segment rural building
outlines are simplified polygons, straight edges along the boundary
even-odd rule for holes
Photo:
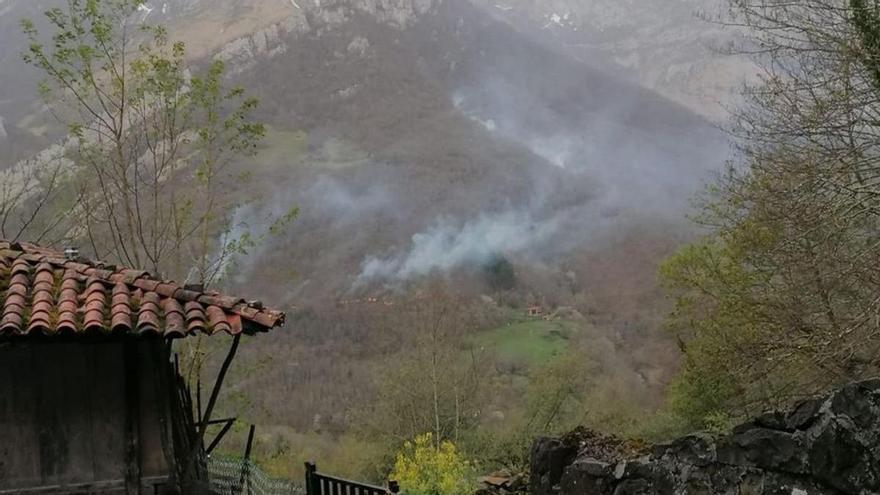
[[[193,335],[231,334],[234,340],[217,381],[219,385],[242,335],[260,333],[283,324],[284,314],[263,308],[261,304],[160,280],[145,271],[119,268],[28,244],[0,241],[0,458],[0,494],[85,493],[193,493],[204,476],[204,432],[216,394],[204,411],[195,411],[180,374],[170,342]]]

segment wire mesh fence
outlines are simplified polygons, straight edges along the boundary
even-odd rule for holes
[[[207,469],[209,477],[211,493],[219,495],[306,495],[304,483],[270,477],[250,460],[241,458],[227,457],[214,455],[207,459]]]

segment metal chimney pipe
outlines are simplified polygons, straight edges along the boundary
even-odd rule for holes
[[[78,258],[79,256],[79,251],[77,247],[71,246],[69,246],[64,249],[64,254],[66,259],[69,260],[74,260]]]

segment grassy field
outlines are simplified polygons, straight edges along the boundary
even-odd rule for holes
[[[287,170],[290,166],[302,163],[312,166],[330,169],[340,169],[362,165],[370,162],[369,156],[351,143],[341,139],[332,138],[325,141],[316,149],[310,150],[308,133],[301,130],[290,130],[271,126],[267,126],[265,137],[255,158],[255,163],[265,169]]]
[[[500,327],[477,334],[475,343],[480,347],[496,353],[501,359],[520,362],[530,366],[544,364],[565,351],[570,341],[579,331],[579,325],[575,322],[563,320],[546,321],[539,318],[519,318]]]
[[[257,165],[273,167],[281,165],[288,165],[297,161],[303,157],[308,151],[308,137],[306,133],[302,131],[296,131],[284,130],[268,126],[267,127],[265,138],[261,144],[261,148],[255,159]]]

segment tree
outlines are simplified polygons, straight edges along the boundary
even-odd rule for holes
[[[481,390],[484,385],[486,359],[481,359],[480,351],[469,344],[468,335],[475,317],[472,313],[473,307],[462,298],[454,296],[435,283],[427,291],[420,291],[397,310],[401,316],[391,324],[401,330],[399,351],[377,375],[377,395],[369,412],[358,419],[366,434],[385,440],[394,450],[404,441],[430,431],[435,448],[440,448],[442,442],[450,441],[458,445],[479,423],[481,408]]]
[[[22,58],[45,76],[38,89],[48,109],[66,128],[69,137],[60,145],[61,155],[55,165],[39,160],[22,166],[21,181],[0,189],[0,229],[5,236],[13,228],[13,236],[37,239],[60,233],[69,240],[88,243],[94,257],[204,285],[216,283],[233,257],[260,240],[249,233],[231,235],[233,211],[242,201],[233,193],[250,173],[241,161],[253,154],[265,133],[264,125],[252,119],[258,102],[241,88],[227,86],[223,62],[213,61],[200,68],[187,59],[184,43],[172,41],[164,27],[141,24],[135,15],[144,0],[66,0],[63,6],[45,11],[50,42],[29,18],[20,23],[29,43]],[[191,387],[197,381],[210,350],[200,339],[180,345]],[[202,419],[207,424],[219,390],[215,385]],[[239,342],[236,336],[219,374],[221,380]],[[271,231],[292,218],[297,210],[291,210],[272,224]],[[205,434],[204,424],[198,430],[199,441]]]
[[[522,405],[512,409],[501,430],[481,440],[483,451],[480,458],[516,472],[524,472],[528,469],[531,445],[536,437],[564,434],[581,425],[587,411],[593,404],[587,404],[587,395],[595,385],[595,378],[601,373],[588,354],[578,345],[574,344],[568,351],[532,371],[522,394]]]
[[[858,0],[809,0],[798,2],[775,0],[731,0],[733,22],[745,27],[749,37],[742,49],[752,54],[763,70],[763,81],[746,92],[746,103],[735,116],[731,129],[743,161],[734,165],[706,192],[698,221],[713,231],[707,238],[682,250],[665,264],[661,272],[677,296],[677,309],[669,323],[681,340],[686,356],[683,371],[673,389],[673,401],[679,411],[698,426],[704,426],[723,414],[746,415],[840,383],[875,374],[880,363],[880,301],[877,297],[880,281],[874,267],[880,258],[878,138],[879,104],[877,3]]]
[[[490,288],[495,291],[504,291],[513,289],[516,285],[516,275],[515,270],[512,264],[507,258],[502,255],[496,255],[484,266],[485,277]]]
[[[217,261],[239,247],[234,238],[217,249],[214,239],[229,227],[229,214],[233,205],[227,190],[245,175],[233,167],[239,159],[253,153],[266,130],[251,118],[258,102],[239,88],[225,88],[222,62],[211,62],[205,71],[193,74],[187,64],[184,44],[171,41],[162,26],[138,25],[134,15],[143,0],[68,0],[65,8],[53,8],[45,13],[52,32],[50,45],[45,43],[34,22],[22,20],[22,27],[30,42],[23,59],[45,75],[39,90],[54,115],[67,127],[74,149],[70,156],[74,164],[68,186],[79,200],[73,217],[75,235],[86,240],[97,258],[120,261],[131,266],[186,275],[192,266],[196,282],[209,283],[224,263]]]
[[[78,198],[74,196],[64,187],[68,176],[68,163],[60,153],[59,147],[53,147],[34,159],[22,162],[0,172],[0,237],[13,242],[25,239],[37,243],[54,243],[69,237],[73,211],[78,202]]]

